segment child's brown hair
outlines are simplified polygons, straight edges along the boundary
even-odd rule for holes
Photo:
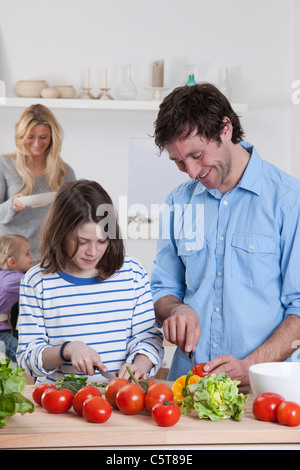
[[[78,227],[86,223],[93,222],[100,224],[109,241],[109,243],[105,253],[97,265],[100,279],[107,279],[123,266],[125,252],[124,245],[120,232],[116,213],[111,199],[108,194],[101,185],[94,181],[81,179],[73,182],[68,182],[64,183],[58,192],[52,204],[45,222],[40,245],[40,250],[42,257],[41,265],[48,273],[61,272],[65,270],[70,258],[67,254],[65,246],[66,240],[68,235],[76,231]],[[73,255],[77,252],[78,244],[76,249]]]

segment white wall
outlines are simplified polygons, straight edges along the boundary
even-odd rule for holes
[[[291,172],[298,177],[300,176],[300,106],[300,30],[299,26],[300,16],[300,1],[296,0],[294,7],[294,25],[293,30],[294,36],[293,40],[294,46],[294,56],[293,83],[298,82],[297,87],[292,89],[292,98],[296,98],[292,106],[292,161]]]
[[[133,78],[138,88],[140,100],[151,98],[146,88],[151,82],[151,63],[157,59],[165,59],[165,86],[171,89],[184,83],[184,65],[190,63],[198,65],[196,79],[217,82],[219,66],[229,66],[231,74],[232,102],[248,102],[249,111],[241,117],[247,138],[255,144],[262,157],[287,171],[300,176],[300,167],[297,163],[297,120],[300,112],[291,103],[291,85],[300,69],[296,66],[299,36],[295,31],[300,18],[297,0],[209,0],[109,0],[51,0],[0,0],[0,80],[5,80],[8,96],[15,96],[14,85],[20,79],[46,79],[49,84],[73,84],[79,92],[84,82],[85,68],[91,67],[91,82],[95,92],[100,85],[103,68],[108,68],[110,85],[114,94],[121,81],[122,64],[131,63],[133,67]],[[64,128],[65,136],[62,157],[73,166],[78,177],[99,180],[117,202],[118,195],[126,195],[128,190],[128,151],[130,137],[146,137],[152,133],[156,112],[101,111],[55,109],[55,114]],[[22,112],[22,108],[0,108],[0,153],[14,151],[14,123]],[[155,241],[127,241],[128,250],[141,259],[149,270],[155,253]],[[157,168],[153,159],[153,172]]]

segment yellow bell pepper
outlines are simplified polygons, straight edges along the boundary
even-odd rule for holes
[[[180,377],[173,383],[172,389],[174,396],[174,401],[177,405],[181,405],[182,402],[185,397],[184,397],[182,393],[185,386],[188,385],[192,384],[197,383],[200,378],[200,376],[196,375],[190,375],[186,384],[187,375],[184,375]]]

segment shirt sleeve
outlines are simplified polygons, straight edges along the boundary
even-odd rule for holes
[[[135,307],[132,315],[131,328],[131,333],[127,347],[127,356],[126,360],[128,363],[132,363],[136,354],[143,354],[147,356],[154,365],[150,372],[151,376],[155,375],[159,369],[161,365],[164,353],[163,342],[163,336],[162,334],[155,325],[155,317],[152,298],[148,276],[147,272],[139,264],[139,268],[135,273],[134,281],[135,289]]]
[[[2,283],[3,283],[3,288],[6,292],[11,293],[18,293],[20,288],[20,283],[22,278],[24,274],[22,272],[18,271],[11,271],[7,270],[4,275]]]
[[[74,181],[76,180],[76,176],[74,171],[70,165],[66,164],[66,175],[64,181]]]
[[[282,288],[281,301],[286,309],[285,316],[292,315],[290,314],[300,317],[300,274],[299,263],[300,241],[300,198],[295,198],[294,204],[288,207],[282,207],[283,226],[281,236],[281,260]]]
[[[43,368],[42,357],[42,353],[45,347],[49,347],[48,337],[45,326],[43,312],[43,302],[41,288],[41,280],[34,277],[30,277],[30,270],[24,277],[20,286],[19,309],[19,322],[18,329],[19,335],[17,353],[17,361],[20,367],[24,368],[26,373],[31,376],[48,376],[58,369],[47,371]]]
[[[0,216],[1,224],[6,224],[10,222],[15,217],[17,213],[15,211],[13,207],[13,197],[7,198],[7,183],[4,170],[1,164],[0,165]]]
[[[180,257],[179,257],[174,235],[174,212],[171,208],[171,200],[165,206],[160,215],[160,223],[159,238],[157,244],[157,252],[156,259],[153,264],[151,280],[151,287],[154,303],[161,298],[170,295],[177,297],[181,301],[183,300],[186,288],[185,279],[185,267]]]

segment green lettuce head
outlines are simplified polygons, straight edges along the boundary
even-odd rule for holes
[[[185,397],[181,406],[181,412],[187,415],[194,409],[197,411],[199,418],[208,419],[215,421],[222,419],[233,418],[239,422],[245,410],[247,400],[249,396],[239,393],[238,386],[241,382],[237,380],[231,380],[226,373],[222,373],[217,376],[213,374],[207,376],[199,379],[198,383],[185,386],[184,392]]]

